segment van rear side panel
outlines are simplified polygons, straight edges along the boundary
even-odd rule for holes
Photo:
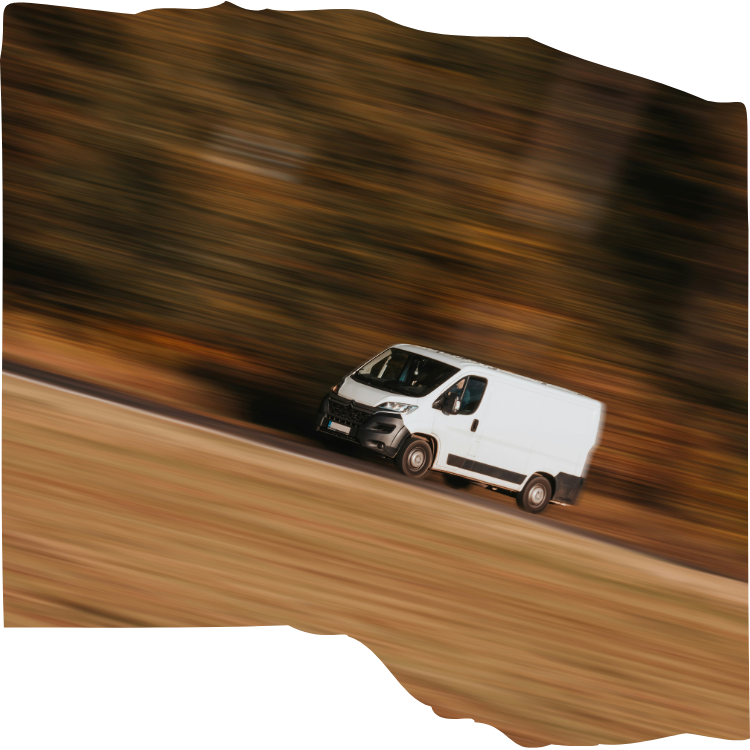
[[[529,471],[534,472],[543,471],[555,475],[560,472],[576,476],[583,476],[586,460],[597,439],[599,422],[599,407],[587,399],[565,398],[551,392],[543,397],[543,417],[539,428],[536,433],[530,458]]]

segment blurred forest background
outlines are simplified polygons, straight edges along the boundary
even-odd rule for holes
[[[26,4],[7,6],[2,54],[5,356],[44,366],[44,352],[67,340],[67,372],[97,380],[94,349],[146,366],[136,387],[157,396],[171,378],[191,384],[185,401],[207,410],[301,434],[309,432],[316,407],[327,389],[355,366],[392,343],[407,342],[439,348],[581,392],[607,404],[607,424],[588,487],[624,502],[644,504],[747,539],[747,124],[742,104],[717,104],[561,53],[529,39],[449,37],[412,30],[363,11],[253,12],[226,3],[203,10],[157,10],[131,15]]]

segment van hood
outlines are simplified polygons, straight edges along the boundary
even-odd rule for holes
[[[355,381],[348,376],[338,391],[338,395],[365,405],[375,407],[387,401],[393,401],[410,404],[417,404],[418,400],[413,397],[406,396],[375,388],[371,386]]]

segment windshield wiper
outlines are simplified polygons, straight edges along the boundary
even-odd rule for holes
[[[387,386],[382,382],[371,376],[365,374],[355,373],[352,377],[359,382],[363,383],[372,387],[392,393],[401,393],[399,391]]]
[[[383,384],[382,387],[390,392],[402,395],[412,395],[407,391],[405,386],[399,386],[392,384],[387,385]]]
[[[375,385],[373,382],[373,387],[376,387],[391,393],[402,395],[406,395],[402,390],[384,385],[385,384],[381,384]]]

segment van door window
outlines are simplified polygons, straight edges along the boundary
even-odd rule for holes
[[[461,400],[460,406],[457,414],[462,415],[469,415],[475,413],[481,402],[487,386],[487,379],[471,376],[466,384]]]
[[[442,408],[444,404],[449,397],[456,396],[460,397],[460,405],[457,414],[462,415],[473,414],[477,409],[483,397],[487,384],[487,379],[472,376],[462,378],[451,386],[449,389],[438,398],[433,405],[434,408]]]
[[[462,396],[467,380],[466,376],[455,383],[447,390],[440,395],[435,401],[432,406],[435,409],[442,409],[445,404],[447,399],[452,396],[458,396],[460,400],[461,395]]]
[[[443,396],[443,400],[450,396],[457,396],[461,397],[463,393],[467,380],[466,378],[462,378],[450,387]]]

